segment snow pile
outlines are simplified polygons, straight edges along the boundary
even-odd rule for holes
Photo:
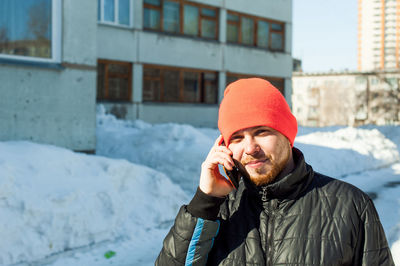
[[[140,121],[128,122],[115,119],[113,115],[105,114],[101,107],[98,112],[97,125],[97,134],[98,138],[97,154],[114,158],[124,158],[134,163],[142,164],[164,173],[174,182],[190,193],[194,193],[200,174],[200,166],[219,134],[217,129],[199,129],[188,125],[170,124],[157,124],[153,125]],[[376,129],[364,129],[331,127],[318,129],[323,131],[313,132],[311,128],[299,128],[303,135],[297,137],[294,146],[299,148],[304,153],[306,160],[317,171],[338,178],[368,170],[378,169],[400,161],[399,152],[396,145]]]
[[[140,121],[131,122],[118,120],[112,115],[105,114],[103,109],[99,108],[97,119],[97,142],[96,153],[103,156],[114,158],[123,158],[135,163],[145,165],[156,170],[164,173],[174,182],[179,185],[191,195],[197,187],[200,174],[200,167],[201,163],[206,157],[210,148],[218,136],[218,131],[211,129],[200,130],[189,125],[169,124],[157,124],[153,125]]]
[[[339,178],[365,171],[383,168],[400,161],[400,157],[396,144],[388,139],[376,129],[359,129],[347,127],[331,132],[316,132],[297,137],[294,145],[303,151],[307,162],[312,165],[315,170],[324,174]]]
[[[143,166],[135,165],[124,160],[116,160],[76,153],[68,150],[47,145],[41,145],[28,142],[0,142],[0,217],[4,217],[0,221],[0,265],[34,261],[56,253],[94,244],[104,241],[113,241],[124,238],[140,242],[135,236],[174,218],[180,205],[187,200],[186,194],[163,174]]]

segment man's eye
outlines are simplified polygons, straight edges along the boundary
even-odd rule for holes
[[[231,138],[230,142],[232,143],[233,142],[238,142],[243,138],[240,136],[235,136],[231,137]]]
[[[262,130],[257,130],[255,134],[256,135],[267,135],[271,133],[269,130],[261,129]]]

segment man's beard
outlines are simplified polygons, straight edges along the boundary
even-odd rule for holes
[[[285,167],[289,159],[290,153],[288,152],[285,154],[281,156],[285,156],[279,161],[274,160],[271,155],[267,154],[267,155],[262,156],[262,158],[254,157],[250,155],[246,156],[243,160],[242,158],[241,162],[244,166],[245,165],[249,162],[255,160],[263,160],[267,159],[269,163],[268,167],[271,168],[266,173],[264,168],[255,168],[254,171],[256,174],[249,173],[249,171],[247,171],[250,179],[256,186],[265,185],[273,182],[279,174]]]

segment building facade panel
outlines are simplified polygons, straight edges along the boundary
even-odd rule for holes
[[[194,68],[217,70],[221,69],[222,57],[221,47],[218,42],[210,41],[203,41],[191,38],[179,37],[168,35],[162,35],[151,32],[143,32],[140,33],[139,61],[143,63]]]
[[[95,149],[95,83],[96,73],[92,70],[68,69],[56,70],[38,69],[34,67],[20,67],[0,64],[0,91],[3,96],[0,100],[1,111],[0,116],[0,140],[26,140],[66,147],[74,150],[91,151]]]
[[[92,21],[97,17],[97,5],[96,1],[86,1],[82,2],[70,1],[62,1],[63,5],[62,40],[62,61],[70,63],[96,66],[96,58],[97,38],[96,40],[97,26]]]
[[[170,122],[179,123],[188,123],[188,116],[191,120],[189,124],[200,127],[217,127],[216,123],[218,115],[218,107],[214,106],[207,106],[188,104],[179,105],[171,104],[166,105],[164,104],[147,104],[143,104],[139,106],[139,115],[138,115],[141,119],[151,123],[166,123]]]
[[[124,28],[119,28],[114,26],[110,26],[104,25],[99,24],[97,28],[97,40],[96,47],[95,51],[97,51],[97,58],[125,61],[137,61],[138,56],[137,53],[137,40],[140,39],[136,36],[140,33],[139,32]]]
[[[251,75],[251,74],[263,76],[290,78],[292,74],[292,58],[290,54],[280,53],[273,53],[258,49],[254,49],[250,50],[244,47],[236,46],[226,46],[225,49],[224,61],[225,65],[225,69],[229,72],[239,73]]]
[[[251,14],[255,16],[266,17],[275,20],[287,22],[291,23],[292,19],[292,0],[269,1],[261,0],[252,0],[250,5],[247,1],[237,0],[227,0],[225,3],[225,7],[229,10]]]

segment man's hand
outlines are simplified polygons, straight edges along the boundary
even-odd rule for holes
[[[229,181],[223,176],[219,173],[218,164],[222,165],[228,170],[232,170],[235,164],[232,158],[232,152],[225,146],[218,145],[222,138],[221,134],[215,142],[208,155],[206,159],[202,164],[201,168],[201,172],[199,188],[206,194],[217,197],[223,197],[230,193],[233,189],[233,187]]]

